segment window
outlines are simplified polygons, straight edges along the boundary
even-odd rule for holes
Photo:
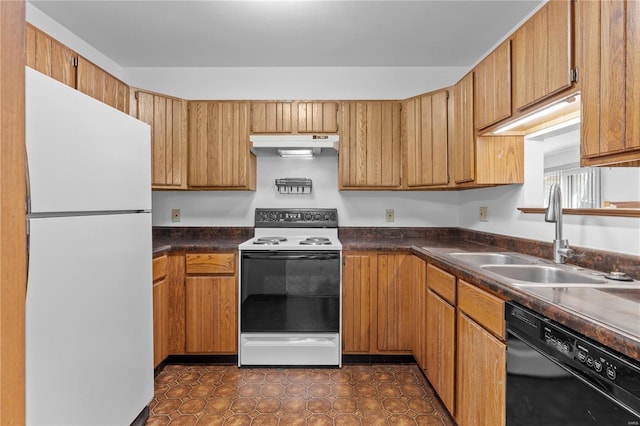
[[[579,168],[581,167],[575,167],[571,168],[566,168],[544,172],[544,190],[545,198],[543,202],[546,209],[548,205],[548,196],[550,188],[553,183],[559,183],[562,195],[562,206],[565,208],[599,208],[601,205],[601,172],[599,168],[595,167]]]

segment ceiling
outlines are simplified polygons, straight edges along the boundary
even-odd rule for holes
[[[457,0],[371,1],[265,1],[189,1],[162,1],[28,0],[37,8],[123,67],[306,67],[327,66],[338,67],[361,66],[371,67],[458,66],[472,66],[527,15],[539,6],[542,0],[461,1]]]

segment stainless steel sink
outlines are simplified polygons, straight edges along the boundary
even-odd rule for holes
[[[447,253],[451,256],[458,260],[468,262],[477,265],[507,265],[511,264],[518,265],[526,265],[535,263],[535,261],[521,257],[516,254],[506,253],[482,252],[462,252],[458,253]]]
[[[625,283],[608,280],[602,276],[594,275],[588,272],[571,270],[564,267],[545,265],[482,265],[481,268],[485,270],[499,275],[508,279],[511,284],[518,286],[557,287],[597,287],[618,288],[622,287],[627,288],[640,288],[636,282]]]

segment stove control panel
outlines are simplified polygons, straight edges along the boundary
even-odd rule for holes
[[[337,213],[337,209],[307,208],[267,209],[260,208],[255,210],[255,227],[272,228],[292,228],[296,227],[305,228],[337,228],[338,224]]]

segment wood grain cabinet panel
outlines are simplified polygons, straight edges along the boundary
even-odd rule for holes
[[[252,133],[291,133],[293,129],[292,125],[293,121],[292,114],[293,106],[292,102],[251,101],[251,123],[250,127]]]
[[[575,4],[576,10],[576,19],[577,59],[582,102],[581,141],[581,162],[583,166],[615,164],[619,165],[636,166],[640,164],[640,6],[637,1],[624,1],[606,0],[595,2],[584,0],[577,0]]]
[[[256,180],[256,163],[255,156],[250,152],[249,131],[249,102],[239,102],[197,101],[188,103],[188,128],[189,132],[188,141],[189,160],[188,167],[188,186],[193,187],[205,187],[223,189],[244,189],[255,190]]]
[[[339,175],[340,189],[366,189],[385,188],[390,189],[399,187],[401,183],[400,173],[401,165],[401,103],[392,101],[372,101],[370,102],[345,102],[340,104],[340,134]]]
[[[193,254],[186,254],[186,270],[187,274],[235,274],[236,268],[236,256],[235,252],[231,252],[227,253],[215,253]]]
[[[231,354],[237,352],[237,293],[235,276],[187,276],[186,281],[186,353],[222,353]]]
[[[413,343],[415,329],[414,328],[413,317],[412,282],[411,255],[405,254],[379,254],[377,258],[377,349],[382,352],[405,351],[411,351]]]
[[[475,79],[474,84],[474,122],[477,129],[483,129],[495,123],[511,116],[511,43],[508,39],[482,60],[474,70]]]
[[[186,101],[142,91],[136,91],[137,108],[137,118],[151,126],[152,176],[152,187],[160,189],[185,189],[187,182],[186,176],[187,168],[187,105]]]
[[[81,56],[78,56],[77,65],[77,90],[113,107],[123,112],[128,113],[129,107],[129,87],[124,83],[102,69]]]
[[[297,126],[296,128],[298,133],[338,133],[338,102],[306,102],[300,101],[295,104],[297,104]]]
[[[512,35],[513,93],[514,108],[521,110],[548,97],[572,86],[571,71],[573,66],[572,59],[572,13],[571,0],[555,0],[549,2]]]
[[[435,185],[446,185],[448,181],[448,92],[447,90],[412,98],[403,102],[403,132],[406,155],[406,182],[409,187],[419,187]]]
[[[375,281],[375,269],[376,255],[369,253],[353,253],[345,252],[343,255],[342,286],[343,297],[342,302],[343,311],[342,322],[343,353],[369,353],[371,349],[371,309],[372,291]]]
[[[27,22],[26,27],[26,65],[71,87],[76,88],[76,70],[75,63],[77,56],[75,52]]]
[[[456,409],[455,419],[458,425],[463,426],[490,425],[500,426],[506,424],[506,345],[464,314],[458,312],[457,319],[457,354]]]
[[[476,138],[476,154],[477,158],[476,175],[476,179],[475,183],[484,185],[495,184],[507,184],[524,183],[524,141],[522,136],[485,136]]]
[[[153,259],[153,331],[154,353],[154,368],[162,363],[169,354],[169,303],[168,282],[166,278],[167,272],[167,254]]]
[[[411,256],[411,263],[412,274],[411,279],[411,287],[413,290],[412,298],[414,302],[413,313],[413,322],[415,326],[413,338],[413,353],[417,363],[424,372],[428,363],[426,348],[428,340],[427,315],[427,292],[426,269],[427,266],[425,261],[416,256]]]
[[[456,331],[455,327],[456,317],[456,311],[455,307],[439,296],[429,288],[427,296],[426,314],[427,318],[426,365],[426,375],[450,413],[455,413],[455,363]]]
[[[473,117],[474,115],[474,78],[473,73],[469,73],[454,86],[454,112],[453,143],[453,180],[457,183],[472,182],[475,178],[475,165],[476,161],[475,150],[475,134]]]

